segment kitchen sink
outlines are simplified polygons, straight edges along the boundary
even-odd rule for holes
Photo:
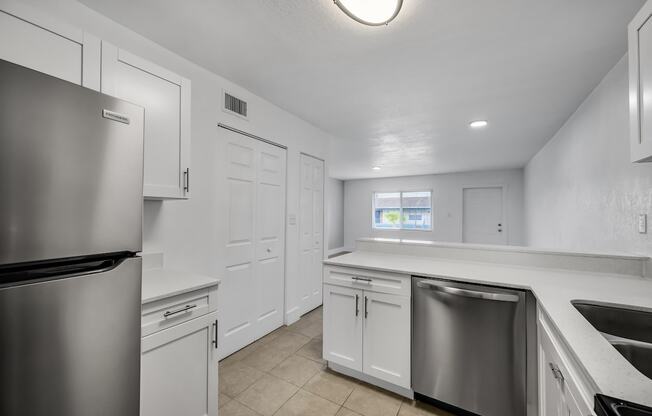
[[[585,319],[605,337],[617,351],[637,369],[647,377],[652,379],[652,312],[643,311],[626,307],[578,301],[572,301],[573,306],[583,315]]]
[[[652,416],[652,409],[647,407],[599,394],[595,396],[595,410],[598,416]]]

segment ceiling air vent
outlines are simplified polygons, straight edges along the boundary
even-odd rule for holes
[[[224,109],[235,114],[240,116],[247,119],[248,110],[247,109],[247,102],[240,99],[224,91]]]

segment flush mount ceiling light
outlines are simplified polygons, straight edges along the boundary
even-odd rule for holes
[[[396,17],[400,11],[402,6],[403,0],[334,0],[334,3],[345,13],[353,19],[363,24],[373,26],[386,25]]]
[[[482,128],[487,126],[488,124],[489,123],[485,120],[475,120],[477,121],[473,121],[468,125],[472,128]]]
[[[375,166],[371,168],[373,169],[371,170],[377,171],[381,170],[381,167],[377,166]]]

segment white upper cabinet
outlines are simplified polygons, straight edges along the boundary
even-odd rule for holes
[[[630,128],[631,158],[633,162],[652,162],[652,19],[652,2],[647,2],[631,22],[628,28],[629,48],[629,84]]]
[[[96,90],[100,90],[100,40],[93,36],[78,29],[58,21],[39,11],[23,4],[7,1],[0,4],[0,59],[4,60],[42,72],[52,76]]]
[[[174,73],[138,57],[106,42],[102,42],[102,57],[101,88],[102,92],[145,107],[144,197],[152,199],[176,199],[189,198],[191,186],[190,157],[190,104],[191,88],[190,81]]]

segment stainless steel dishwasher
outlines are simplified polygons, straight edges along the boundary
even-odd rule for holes
[[[536,415],[536,308],[533,296],[525,291],[418,277],[412,277],[413,324],[412,334],[412,388],[417,393],[481,416],[513,416]]]

